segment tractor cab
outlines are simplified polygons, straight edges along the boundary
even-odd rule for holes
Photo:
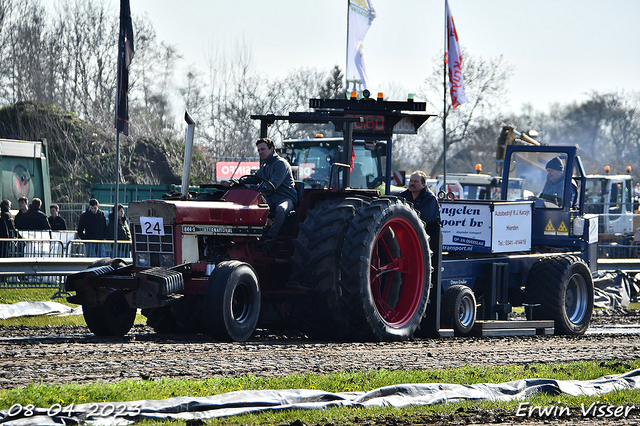
[[[347,188],[378,189],[387,194],[391,193],[391,155],[393,134],[417,134],[418,129],[432,114],[424,114],[426,103],[414,101],[411,94],[406,101],[385,101],[381,92],[376,99],[369,98],[369,92],[365,91],[363,99],[310,99],[310,106],[315,112],[291,112],[287,115],[252,115],[251,119],[260,120],[260,137],[267,137],[268,129],[275,121],[284,120],[293,123],[332,123],[336,130],[343,133],[343,138],[334,138],[292,141],[284,143],[283,153],[290,161],[291,165],[298,168],[298,178],[306,183],[304,187],[342,189]]]
[[[343,151],[343,138],[318,138],[309,139],[285,140],[279,154],[286,157],[291,165],[297,172],[297,180],[303,182],[306,188],[328,188],[335,184],[337,176],[333,176],[333,183],[331,171],[335,162],[341,162],[344,156]],[[383,190],[386,161],[386,143],[382,141],[375,141],[353,140],[352,145],[352,165],[350,183],[350,188],[365,189],[372,189]]]
[[[576,146],[507,146],[504,164],[509,166],[503,168],[503,201],[514,185],[521,186],[524,199],[534,200],[532,239],[533,245],[570,249],[585,250],[584,229],[584,215],[586,176],[580,157],[576,155],[577,150]]]

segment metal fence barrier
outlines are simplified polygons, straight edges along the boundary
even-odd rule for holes
[[[640,258],[640,244],[619,244],[614,242],[609,244],[602,244],[598,246],[598,258],[613,259],[636,259]]]
[[[131,263],[131,241],[118,241],[114,248],[114,242],[106,240],[75,240],[75,231],[20,231],[21,238],[0,239],[0,289],[53,288],[59,289],[52,298],[61,297],[69,295],[64,288],[67,276],[78,271],[85,269],[101,257],[115,257],[122,258],[126,263]]]
[[[114,241],[96,240],[70,240],[66,247],[66,257],[96,257],[101,258],[106,257],[131,259],[131,241],[118,241],[114,248]]]

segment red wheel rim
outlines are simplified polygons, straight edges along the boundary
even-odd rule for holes
[[[370,287],[377,312],[386,323],[394,327],[401,327],[407,324],[414,316],[421,302],[424,285],[425,270],[424,265],[423,249],[417,234],[412,225],[403,219],[395,218],[388,221],[377,235],[371,258],[370,273]],[[396,302],[393,293],[394,279],[397,286],[399,276],[401,282]],[[384,239],[385,235],[396,234],[393,242]]]

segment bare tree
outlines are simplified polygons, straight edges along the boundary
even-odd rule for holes
[[[203,115],[206,110],[206,106],[205,103],[206,99],[203,93],[203,86],[202,75],[193,64],[187,71],[184,86],[179,89],[185,108],[196,121],[197,123]]]
[[[14,0],[0,0],[0,61],[3,65],[0,69],[0,102],[7,103],[13,101],[12,74],[12,67],[7,65],[11,64],[11,44],[12,36],[11,23],[15,13],[16,5]]]
[[[250,50],[246,45],[238,44],[235,48],[228,50],[223,49],[213,50],[206,57],[208,66],[207,101],[207,111],[203,121],[204,132],[199,132],[200,137],[208,152],[212,157],[219,156],[239,156],[243,154],[250,156],[256,155],[251,141],[257,133],[257,128],[250,118],[251,114],[260,113],[272,97],[263,79],[256,74]]]
[[[49,92],[54,96],[46,101],[58,104],[64,108],[76,112],[82,117],[100,124],[104,129],[112,119],[112,113],[115,103],[115,93],[117,22],[117,14],[103,2],[94,2],[90,0],[70,0],[58,4],[47,44],[50,57],[48,64],[49,73],[56,82],[56,89]]]
[[[555,106],[548,119],[549,126],[543,129],[545,141],[552,144],[578,144],[586,155],[596,163],[594,164],[587,163],[588,173],[601,173],[604,166],[609,165],[619,173],[623,173],[628,165],[637,164],[640,152],[640,111],[638,102],[640,94],[636,93],[613,93],[601,94],[593,91],[587,101],[563,106]]]
[[[473,139],[471,135],[483,126],[484,121],[490,121],[501,114],[501,107],[506,104],[507,83],[513,71],[513,67],[505,64],[502,56],[488,60],[474,57],[464,50],[463,55],[464,61],[463,68],[465,91],[468,102],[453,110],[449,101],[444,112],[442,104],[434,100],[443,98],[442,55],[436,60],[433,72],[427,80],[427,85],[430,90],[426,97],[433,111],[438,111],[439,120],[431,119],[425,126],[417,143],[422,145],[423,163],[433,176],[442,168],[444,152],[442,145],[443,136],[442,129],[442,120],[445,113],[447,118],[447,157],[452,156],[471,145]],[[407,148],[404,152],[417,152]]]
[[[329,74],[325,71],[309,68],[301,68],[292,71],[283,79],[274,81],[271,85],[273,93],[279,93],[279,95],[271,97],[271,101],[268,109],[264,111],[279,114],[286,114],[290,112],[309,111],[309,99],[319,97],[321,92],[327,88]],[[295,138],[313,137],[317,133],[328,133],[333,127],[332,125],[304,124],[296,124],[285,121],[278,121],[271,126],[269,136],[278,141]]]
[[[318,96],[319,98],[328,99],[345,99],[344,86],[344,77],[342,71],[339,66],[336,65],[330,72],[324,83],[320,89]]]
[[[44,59],[41,47],[46,37],[45,15],[44,8],[39,0],[31,2],[21,1],[13,11],[14,15],[9,26],[9,44],[10,54],[8,58],[8,64],[11,72],[10,81],[13,103],[28,100],[44,102],[44,89],[42,80]]]

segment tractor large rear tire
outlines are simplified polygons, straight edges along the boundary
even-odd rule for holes
[[[206,322],[210,334],[218,340],[239,342],[248,340],[254,333],[260,313],[261,297],[257,276],[254,270],[249,264],[238,261],[225,261],[219,263],[211,275],[205,292],[204,307]]]
[[[339,283],[340,275],[338,265],[348,220],[354,216],[356,209],[363,205],[362,199],[353,198],[318,201],[311,210],[307,211],[305,220],[300,224],[298,235],[294,242],[294,253],[292,257],[293,273],[292,280],[310,291],[297,297],[295,322],[300,329],[311,338],[322,339],[340,339],[340,333],[347,319],[341,300],[343,296]]]
[[[431,264],[431,251],[428,244],[429,238],[417,213],[405,200],[392,197],[383,197],[364,204],[349,222],[345,238],[340,265],[343,309],[348,318],[341,332],[345,338],[363,341],[401,340],[411,338],[418,327],[425,312],[430,290]]]
[[[590,271],[585,262],[577,256],[565,255],[545,259],[534,264],[528,275],[525,292],[525,298],[527,303],[535,305],[528,315],[528,319],[539,320],[554,320],[555,335],[583,335],[589,326],[594,306],[594,289]]]

